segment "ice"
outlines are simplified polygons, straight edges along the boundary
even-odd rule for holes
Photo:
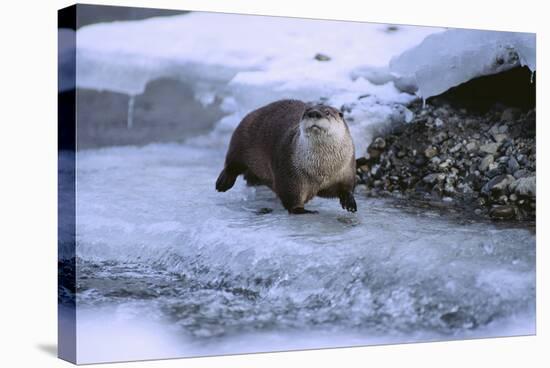
[[[396,74],[403,85],[416,86],[418,95],[425,99],[440,94],[453,87],[477,77],[494,74],[519,66],[527,66],[533,73],[536,69],[536,41],[535,34],[508,32],[459,29],[453,29],[428,36],[421,44],[406,51],[391,60],[389,69]]]
[[[166,323],[181,336],[180,353],[185,355],[212,354],[234,348],[241,352],[287,348],[281,341],[296,338],[294,347],[397,342],[489,336],[506,333],[529,334],[534,332],[535,234],[526,229],[513,229],[476,222],[457,223],[430,211],[399,207],[389,201],[370,199],[359,189],[356,197],[359,209],[355,215],[344,212],[336,200],[314,199],[308,207],[320,212],[313,216],[289,216],[274,195],[266,188],[249,188],[240,180],[227,194],[214,191],[215,179],[223,164],[224,146],[212,147],[188,143],[78,151],[77,253],[81,278],[78,306],[83,310],[101,314],[97,306],[121,306],[121,315],[137,315],[142,323]],[[265,336],[264,342],[244,347],[237,342],[254,335]],[[94,328],[83,312],[79,333],[85,334],[87,327]],[[271,208],[274,212],[262,214],[261,208]],[[333,330],[334,336],[321,337]]]

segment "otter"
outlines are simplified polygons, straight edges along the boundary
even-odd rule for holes
[[[278,196],[286,210],[291,214],[317,213],[305,209],[304,205],[315,196],[330,198],[338,197],[343,209],[352,212],[356,211],[357,207],[353,192],[355,187],[356,169],[354,146],[348,127],[340,111],[327,105],[306,103],[298,100],[279,100],[251,112],[245,116],[233,133],[223,168],[216,182],[217,191],[224,192],[232,188],[238,176],[242,174],[248,185],[266,185]]]

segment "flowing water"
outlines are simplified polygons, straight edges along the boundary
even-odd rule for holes
[[[240,178],[233,189],[223,194],[214,191],[214,184],[222,165],[226,146],[204,138],[180,144],[153,144],[142,147],[118,147],[79,151],[77,155],[77,197],[78,355],[81,362],[202,355],[482,337],[535,333],[535,229],[453,219],[428,209],[402,208],[390,200],[368,198],[361,187],[356,190],[358,213],[343,212],[337,200],[315,198],[307,207],[319,211],[315,215],[289,216],[273,193],[265,188],[248,188]]]

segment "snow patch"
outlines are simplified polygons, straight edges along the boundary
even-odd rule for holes
[[[453,29],[440,33],[430,35],[419,45],[408,50],[390,61],[390,70],[394,73],[401,84],[411,89],[411,85],[416,87],[418,95],[425,99],[440,94],[453,87],[477,77],[499,73],[518,66],[527,66],[532,71],[536,71],[536,43],[535,34],[508,32],[459,29]]]

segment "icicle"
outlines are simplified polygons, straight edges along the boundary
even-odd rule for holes
[[[128,102],[127,124],[127,128],[130,129],[131,129],[133,125],[134,109],[135,95],[130,95]]]
[[[532,84],[534,80],[534,77],[535,71],[531,71],[530,83]]]
[[[425,109],[426,107],[426,98],[422,97],[422,109]]]

